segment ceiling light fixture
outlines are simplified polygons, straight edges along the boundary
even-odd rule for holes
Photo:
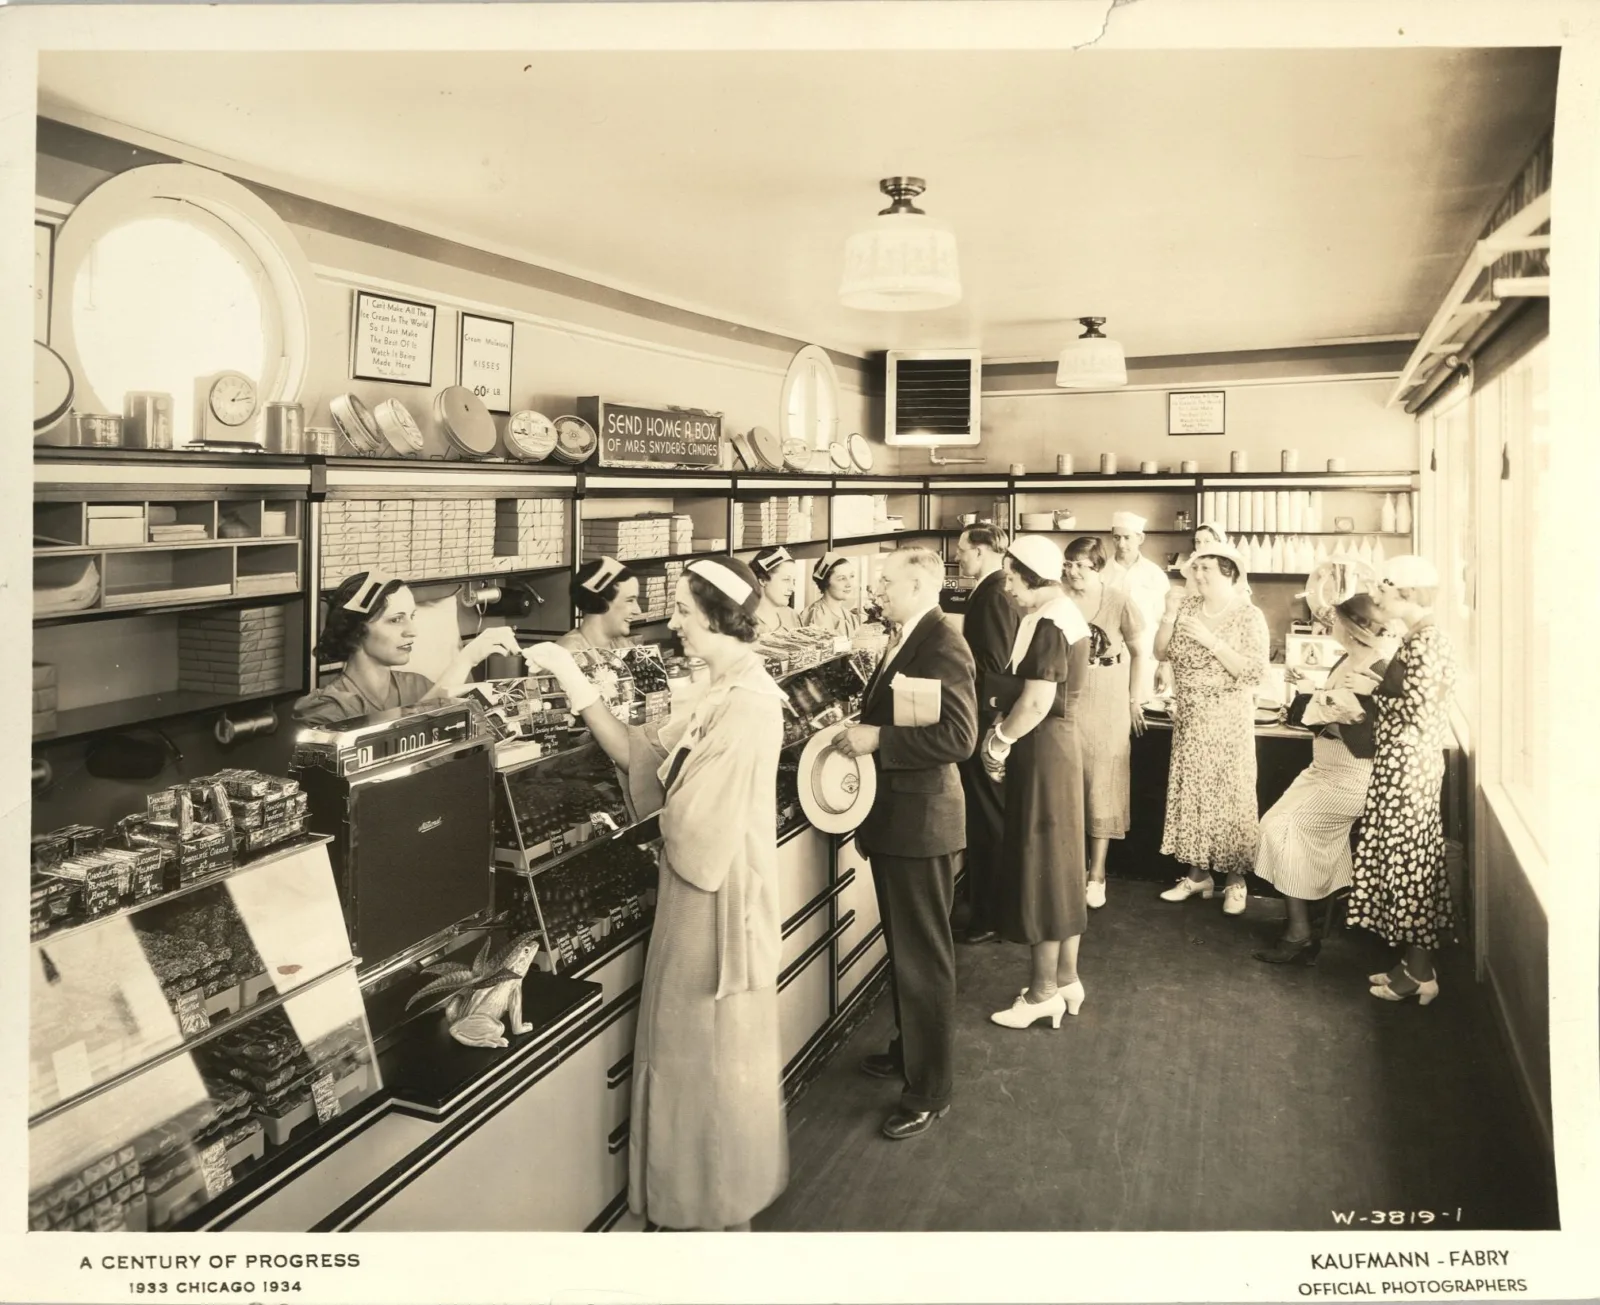
[[[1099,317],[1082,317],[1077,320],[1085,327],[1083,336],[1069,343],[1060,353],[1055,383],[1057,387],[1073,389],[1100,389],[1127,385],[1127,376],[1124,354],[1121,344],[1105,337],[1098,329],[1107,319]]]
[[[926,189],[926,181],[913,177],[891,177],[880,180],[879,187],[893,202],[869,224],[852,234],[846,244],[844,271],[839,290],[841,302],[847,307],[872,311],[904,312],[945,308],[962,299],[955,234],[914,206],[911,201]]]

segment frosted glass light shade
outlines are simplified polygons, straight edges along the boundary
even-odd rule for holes
[[[947,307],[959,302],[962,295],[955,235],[946,227],[923,214],[889,213],[881,215],[847,239],[844,270],[839,291],[841,302],[847,307],[872,311],[916,311]]]
[[[1100,337],[1074,339],[1060,352],[1055,383],[1057,387],[1079,389],[1098,389],[1127,385],[1127,377],[1124,353],[1120,342]]]

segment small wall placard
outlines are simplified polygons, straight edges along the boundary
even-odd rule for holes
[[[1168,392],[1168,435],[1220,435],[1225,433],[1225,391],[1207,391],[1203,392]]]
[[[351,375],[353,379],[394,382],[423,386],[432,385],[434,335],[437,308],[433,305],[357,290],[354,295]]]
[[[649,408],[605,402],[595,397],[578,398],[574,412],[592,424],[599,438],[599,465],[603,467],[713,467],[721,464],[721,416],[713,413]]]
[[[511,412],[510,392],[515,325],[511,321],[486,317],[462,311],[459,315],[458,350],[458,382],[480,398],[490,412],[507,415]]]

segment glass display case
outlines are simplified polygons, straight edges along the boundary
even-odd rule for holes
[[[355,1104],[379,1087],[372,1045],[324,839],[304,837],[236,865],[228,875],[35,938],[30,946],[29,1039],[29,1226],[35,1230],[151,1230],[167,1228],[223,1192],[240,1172]]]

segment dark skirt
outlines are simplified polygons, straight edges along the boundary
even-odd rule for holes
[[[1078,730],[1073,720],[1050,716],[1015,745],[1007,760],[1000,930],[1009,941],[1031,944],[1062,940],[1084,933],[1087,922],[1084,787]]]

